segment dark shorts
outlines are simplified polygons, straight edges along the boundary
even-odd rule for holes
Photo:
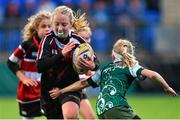
[[[86,93],[82,93],[81,98],[82,99],[88,99],[87,94]]]
[[[132,109],[130,108],[117,106],[117,107],[112,108],[100,115],[98,115],[98,118],[101,119],[140,119],[140,117],[134,113]]]
[[[44,116],[45,115],[47,119],[63,119],[63,116],[61,106],[58,105],[58,101],[56,100],[53,101],[46,104],[44,104],[43,103],[42,108],[44,112]]]
[[[75,103],[79,106],[80,106],[81,96],[82,96],[82,92],[70,92],[63,94],[58,97],[58,100],[61,105],[62,105],[67,102],[71,101]]]
[[[71,101],[77,104],[78,105],[80,105],[81,96],[81,92],[68,92],[70,93],[66,93],[61,95],[56,99],[46,104],[42,105],[42,107],[44,111],[45,115],[47,118],[48,119],[63,119],[62,106],[65,103]]]
[[[42,111],[40,107],[40,101],[35,101],[37,102],[27,103],[22,103],[18,102],[19,104],[19,112],[21,116],[28,117],[33,117],[42,116],[43,115]]]

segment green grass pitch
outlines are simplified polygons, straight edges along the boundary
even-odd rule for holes
[[[147,96],[138,95],[134,96],[129,96],[127,97],[130,105],[131,105],[133,109],[141,118],[146,119],[180,119],[180,97],[171,97],[167,95],[168,96]],[[0,97],[0,119],[20,119],[21,117],[19,116],[18,105],[15,99],[15,97]],[[94,109],[95,111],[95,107],[96,97],[89,96],[91,102]],[[37,119],[45,119],[45,117],[40,117]]]

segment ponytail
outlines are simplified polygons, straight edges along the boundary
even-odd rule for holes
[[[75,32],[76,31],[77,32],[86,31],[90,33],[91,36],[91,33],[92,35],[91,30],[89,26],[89,23],[86,19],[85,15],[87,14],[83,13],[82,15],[78,9],[77,13],[74,13],[74,18],[75,18],[72,26]]]
[[[127,40],[120,39],[114,44],[113,48],[113,52],[114,51],[118,54],[122,56],[122,60],[120,61],[122,61],[122,65],[125,66],[132,67],[139,62],[137,61],[135,56],[134,55],[134,47],[131,43],[131,42]]]

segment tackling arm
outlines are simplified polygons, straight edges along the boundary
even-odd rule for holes
[[[49,93],[52,99],[56,99],[59,95],[64,93],[69,92],[81,90],[89,86],[92,86],[93,88],[98,87],[100,80],[101,71],[99,70],[97,70],[95,74],[92,76],[86,79],[83,79],[76,82],[62,89],[57,88],[51,89],[53,90],[49,91]]]
[[[177,94],[168,84],[160,74],[154,71],[146,69],[144,69],[144,71],[143,69],[141,73],[144,77],[145,76],[151,79],[156,81],[163,87],[164,91],[171,95],[172,96],[176,96]]]
[[[71,92],[81,90],[84,88],[88,87],[89,85],[88,81],[85,79],[84,80],[80,80],[72,84],[67,87],[63,88],[64,89],[55,88],[50,91],[49,92],[50,95],[52,99],[56,99],[59,95],[67,92]]]

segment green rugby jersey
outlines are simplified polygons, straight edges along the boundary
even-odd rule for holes
[[[142,77],[141,72],[143,69],[143,67],[138,64],[131,68],[127,67],[123,67],[118,64],[120,63],[109,63],[101,72],[100,70],[96,72],[94,76],[91,77],[91,80],[88,80],[89,84],[92,86],[96,87],[97,84],[100,88],[100,93],[98,97],[96,106],[97,114],[100,115],[106,111],[112,108],[117,106],[121,106],[130,107],[128,104],[127,100],[125,97],[127,91],[131,84],[133,80],[139,80],[143,79],[143,75]]]

